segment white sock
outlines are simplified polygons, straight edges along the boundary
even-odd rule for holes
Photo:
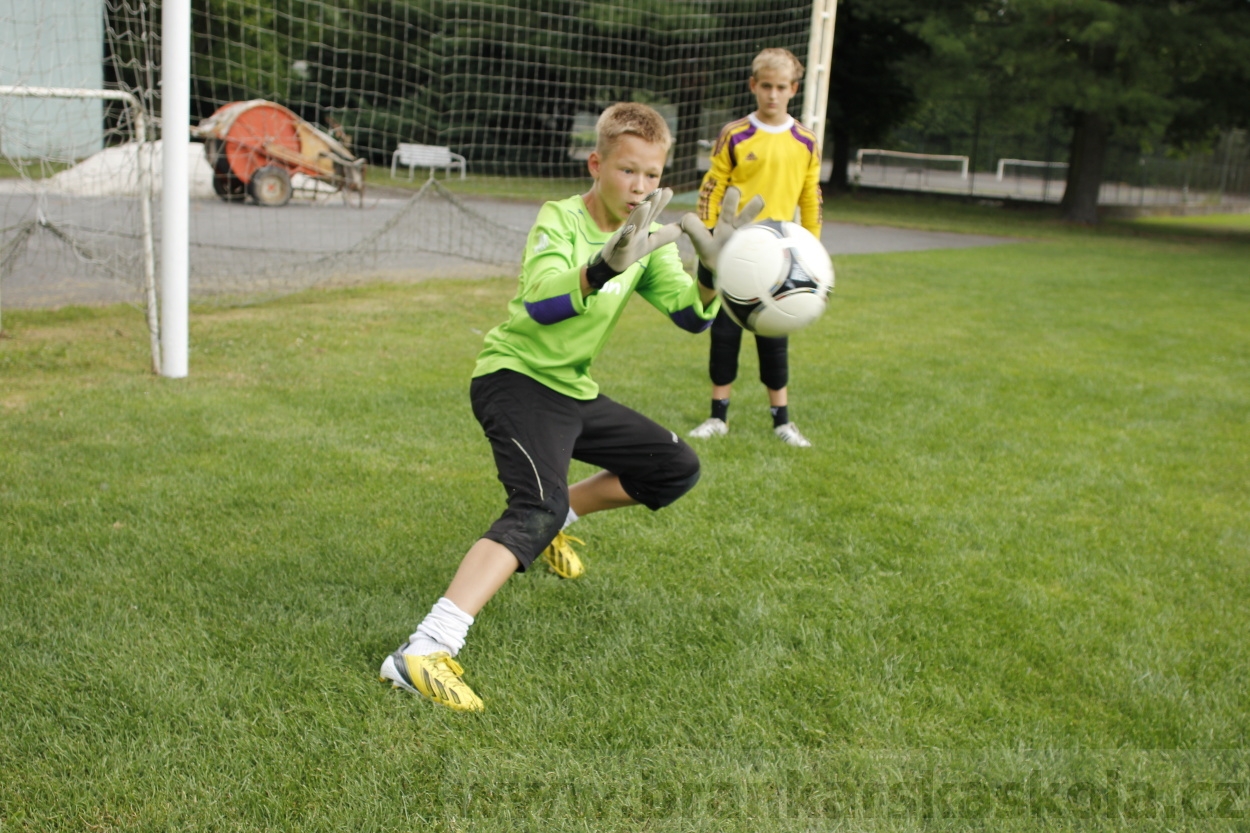
[[[409,649],[404,653],[422,655],[445,651],[452,657],[456,656],[464,645],[468,630],[475,618],[460,609],[449,598],[441,597],[414,633],[409,638]]]
[[[573,523],[578,520],[579,517],[575,511],[570,507],[565,521],[562,527],[562,530],[566,528]]]

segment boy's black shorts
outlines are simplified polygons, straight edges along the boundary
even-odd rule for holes
[[[723,305],[718,312],[711,327],[709,374],[713,385],[730,385],[736,380],[743,329],[730,318]],[[760,381],[770,390],[780,390],[788,386],[788,339],[784,337],[767,337],[756,335],[755,340],[758,356]]]
[[[559,531],[568,515],[568,471],[573,458],[617,474],[628,496],[654,511],[671,503],[695,485],[699,476],[699,461],[693,449],[670,430],[601,394],[593,400],[577,400],[555,391],[519,372],[503,370],[471,380],[470,396],[473,411],[490,442],[501,482],[507,493],[508,508],[483,537],[503,544],[516,556],[524,571]]]

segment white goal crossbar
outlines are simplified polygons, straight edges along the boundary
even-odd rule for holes
[[[969,157],[962,155],[929,154],[878,149],[859,149],[857,153],[856,159],[857,173],[862,174],[864,156],[877,156],[906,159],[918,161],[928,160],[958,162],[960,166],[960,177],[967,180],[969,169]]]
[[[143,151],[147,138],[147,121],[142,105],[137,97],[126,91],[16,85],[0,85],[0,96],[32,98],[115,100],[124,103],[131,112],[136,135],[141,217],[143,241],[144,283],[146,314],[150,337],[154,373],[160,373],[160,347],[155,280],[155,261],[151,210],[152,188],[149,165],[144,163]]]
[[[1004,179],[1005,167],[1009,164],[1021,167],[1033,167],[1044,168],[1057,167],[1064,168],[1068,167],[1068,162],[1050,162],[1030,160],[1004,158],[999,160],[997,165],[996,180],[1000,182]]]

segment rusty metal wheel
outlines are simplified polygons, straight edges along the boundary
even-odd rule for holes
[[[286,205],[291,199],[293,190],[288,172],[283,167],[268,165],[255,170],[247,187],[249,193],[259,206],[278,207]]]

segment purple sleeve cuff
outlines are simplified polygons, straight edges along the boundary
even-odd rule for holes
[[[548,325],[560,322],[575,316],[576,312],[571,295],[567,294],[534,302],[525,301],[524,305],[531,318],[539,324]]]
[[[670,318],[675,324],[683,329],[693,333],[699,333],[705,330],[711,325],[712,321],[704,319],[696,313],[693,306],[676,311],[670,314]]]

